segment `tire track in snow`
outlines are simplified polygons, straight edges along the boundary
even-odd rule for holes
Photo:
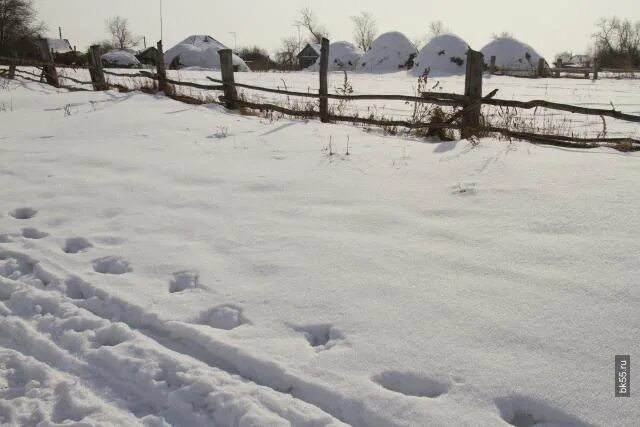
[[[91,384],[99,388],[101,384],[107,384],[111,397],[133,395],[149,408],[144,415],[167,412],[166,408],[178,407],[177,414],[169,414],[167,420],[179,425],[178,419],[187,420],[188,425],[209,425],[212,419],[229,426],[241,419],[267,420],[274,425],[298,425],[302,426],[339,425],[339,422],[311,404],[282,393],[271,387],[252,384],[247,391],[248,378],[238,379],[225,370],[208,363],[204,355],[192,355],[161,328],[159,319],[139,311],[140,316],[122,316],[125,311],[135,308],[120,300],[113,306],[113,299],[77,278],[72,277],[63,282],[44,271],[34,259],[16,252],[0,251],[0,260],[13,260],[14,268],[1,274],[3,308],[0,319],[4,331],[13,332],[9,338],[1,341],[3,345],[14,348],[51,366],[64,367],[64,371],[79,378],[91,376]],[[119,318],[127,322],[114,323]],[[16,337],[23,341],[17,345]]]

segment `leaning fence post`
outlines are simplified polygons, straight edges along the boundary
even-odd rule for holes
[[[593,58],[593,74],[592,79],[594,80],[598,80],[598,76],[600,63],[599,58]]]
[[[108,88],[106,81],[102,64],[101,53],[101,49],[99,45],[91,45],[88,57],[89,63],[89,70],[94,89],[94,90],[99,91],[107,90]]]
[[[164,59],[163,44],[161,39],[157,44],[156,66],[158,78],[158,87],[159,91],[166,93],[167,87],[167,79],[166,68]]]
[[[320,62],[320,75],[319,73],[320,80],[319,84],[320,106],[320,120],[325,123],[329,121],[328,98],[325,96],[328,95],[328,73],[329,51],[329,40],[326,38],[322,38]]]
[[[236,109],[237,91],[235,85],[233,63],[233,54],[231,49],[222,49],[218,51],[220,57],[221,71],[224,89],[224,100],[226,108],[231,109]]]
[[[462,138],[468,138],[478,134],[478,129],[480,126],[480,119],[483,77],[484,61],[483,53],[469,49],[467,52],[467,58],[465,84],[465,96],[468,100],[465,106],[466,111],[463,115],[462,120],[462,129],[461,134]]]
[[[15,61],[11,60],[9,65],[8,76],[7,76],[9,80],[13,80],[15,77],[16,68],[16,64]]]
[[[537,69],[537,71],[536,73],[538,78],[541,78],[546,76],[545,68],[546,64],[546,62],[544,58],[539,58]]]
[[[492,75],[496,73],[496,57],[495,55],[490,57],[490,74],[492,74]]]
[[[41,54],[41,57],[44,63],[43,68],[45,78],[47,83],[55,87],[59,87],[60,86],[57,72],[51,51],[49,49],[47,41],[44,39],[39,40],[39,46]]]

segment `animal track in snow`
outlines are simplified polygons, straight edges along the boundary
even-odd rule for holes
[[[83,252],[94,246],[86,239],[81,237],[74,238],[70,238],[66,240],[63,249],[64,252],[70,254],[75,254],[81,252]]]
[[[223,305],[204,311],[200,314],[199,323],[201,324],[210,326],[214,328],[226,330],[231,330],[244,324],[250,323],[248,319],[244,316],[240,307],[229,305]]]
[[[33,218],[38,212],[38,211],[32,208],[28,207],[21,207],[23,208],[18,208],[13,210],[10,214],[13,218],[20,220],[24,220]]]
[[[333,347],[341,341],[344,340],[344,334],[339,330],[330,324],[312,324],[314,325],[309,325],[294,327],[295,330],[302,333],[311,346],[318,351],[328,350]]]
[[[196,289],[201,287],[199,281],[199,274],[195,272],[187,271],[173,273],[173,277],[169,283],[169,292],[172,293],[182,292],[186,290],[192,289]]]
[[[538,425],[563,425],[581,427],[586,427],[588,424],[558,409],[551,407],[548,403],[524,396],[516,395],[502,398],[496,399],[496,404],[500,410],[500,414],[504,421],[513,426],[520,427],[532,427]]]
[[[373,381],[388,390],[408,396],[434,398],[436,398],[448,392],[450,388],[448,384],[425,377],[415,373],[396,371],[386,371],[373,377]]]
[[[105,346],[112,347],[134,338],[134,334],[129,327],[122,323],[114,323],[95,331],[95,338],[94,342],[97,347]]]
[[[24,238],[33,239],[41,239],[46,237],[50,235],[46,232],[42,232],[34,228],[28,227],[29,228],[24,228],[22,231],[22,235]]]
[[[94,271],[103,274],[121,275],[133,271],[131,266],[128,261],[120,257],[114,256],[107,256],[92,261]]]

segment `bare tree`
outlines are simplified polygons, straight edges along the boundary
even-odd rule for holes
[[[505,31],[503,31],[499,33],[494,33],[493,32],[492,37],[494,40],[498,40],[508,38],[514,38],[513,34],[509,32]]]
[[[40,37],[46,28],[43,23],[37,22],[36,15],[32,0],[0,0],[0,52],[10,51],[13,45],[22,38],[33,39]]]
[[[431,38],[439,36],[447,32],[447,30],[444,25],[442,21],[438,20],[434,21],[432,21],[429,26],[429,34]]]
[[[329,32],[325,27],[318,23],[314,13],[310,8],[305,8],[300,11],[300,15],[299,20],[295,21],[295,25],[300,25],[308,30],[311,36],[311,42],[316,43],[321,43],[322,39],[329,37]]]
[[[291,67],[295,66],[296,62],[296,56],[298,52],[298,41],[296,37],[287,37],[282,39],[281,47],[276,53],[276,60],[279,64],[284,66]]]
[[[120,49],[127,49],[132,48],[138,45],[140,41],[139,37],[134,36],[130,29],[129,20],[120,16],[114,16],[106,21],[107,32],[111,35],[113,41],[113,45]]]
[[[378,31],[376,22],[370,14],[363,11],[359,15],[350,17],[354,25],[354,36],[357,46],[361,48],[365,52],[371,49]]]
[[[634,23],[628,19],[622,20],[616,17],[601,19],[597,24],[597,31],[593,34],[595,55],[599,57],[602,64],[608,66],[617,66],[632,67],[640,64],[640,21]]]

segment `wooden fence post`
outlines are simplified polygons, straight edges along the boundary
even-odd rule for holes
[[[166,94],[167,88],[167,79],[166,68],[164,58],[163,45],[162,40],[157,42],[157,47],[156,66],[158,78],[158,90]]]
[[[59,81],[57,72],[51,51],[49,49],[47,41],[45,39],[41,39],[38,44],[40,49],[41,57],[44,63],[43,68],[43,72],[47,83],[55,87],[59,87]]]
[[[8,74],[7,78],[12,81],[15,77],[16,68],[16,64],[15,61],[11,60],[9,66]]]
[[[226,108],[231,109],[236,109],[237,107],[236,103],[237,95],[237,91],[235,85],[233,62],[233,53],[231,49],[222,49],[218,51],[220,57],[222,78],[224,89],[224,100]]]
[[[489,67],[490,73],[492,75],[496,73],[496,56],[491,56],[490,61],[490,69]]]
[[[537,69],[536,73],[538,78],[546,77],[546,72],[545,68],[546,66],[546,62],[544,58],[539,58]]]
[[[600,66],[599,59],[600,58],[593,58],[593,74],[592,79],[594,80],[598,80],[598,75]]]
[[[320,102],[320,116],[321,122],[325,123],[329,122],[328,98],[326,96],[328,93],[328,73],[329,51],[329,41],[326,37],[322,39],[321,48],[319,82],[319,94],[321,95]]]
[[[468,103],[465,107],[466,111],[462,117],[462,126],[461,137],[465,139],[478,134],[478,129],[480,126],[480,120],[481,106],[480,101],[482,97],[483,74],[484,66],[484,58],[483,53],[469,49],[467,52],[467,58],[465,84],[465,95],[468,99]]]
[[[88,56],[89,66],[89,70],[94,89],[94,90],[99,91],[107,90],[108,88],[106,81],[102,64],[101,53],[101,49],[99,45],[92,45]]]

